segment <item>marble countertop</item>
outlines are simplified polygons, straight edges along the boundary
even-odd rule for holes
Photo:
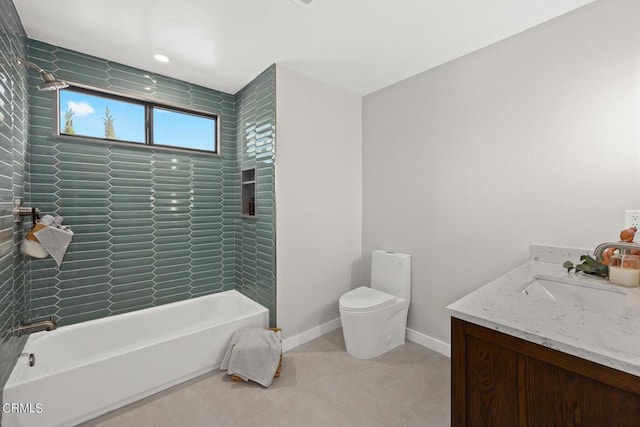
[[[579,273],[570,273],[560,264],[569,258],[574,262],[584,250],[533,246],[531,261],[499,277],[447,307],[451,316],[520,338],[635,375],[640,377],[640,292],[638,288],[629,289],[609,284],[608,280]],[[587,286],[625,294],[625,307],[606,307],[582,306],[575,303],[565,303],[532,297],[521,292],[525,283],[538,275],[568,280],[579,280]]]

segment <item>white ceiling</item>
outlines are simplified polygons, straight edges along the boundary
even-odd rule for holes
[[[314,0],[309,7],[300,6],[296,0],[113,0],[106,1],[65,0],[14,0],[27,34],[31,38],[233,94],[273,63],[278,63],[303,74],[358,95],[364,95],[503,39],[593,1],[592,0]],[[160,51],[172,59],[168,64],[157,63],[152,56]]]

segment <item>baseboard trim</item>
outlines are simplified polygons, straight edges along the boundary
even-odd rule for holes
[[[284,339],[282,343],[283,347],[283,352],[289,351],[299,346],[322,336],[323,335],[328,333],[341,327],[341,321],[339,317],[330,321],[293,336]]]
[[[451,345],[447,343],[411,329],[407,327],[407,333],[406,338],[411,341],[441,354],[447,357],[451,358]]]

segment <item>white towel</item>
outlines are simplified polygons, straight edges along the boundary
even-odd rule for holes
[[[220,367],[221,370],[228,369],[229,375],[236,375],[245,380],[251,380],[265,387],[270,387],[280,362],[280,357],[282,352],[281,333],[259,328],[243,328],[235,332]]]
[[[56,262],[58,267],[59,267],[62,261],[74,233],[68,228],[60,228],[53,226],[48,226],[35,232],[34,235]]]

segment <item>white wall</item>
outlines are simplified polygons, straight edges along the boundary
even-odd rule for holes
[[[331,87],[278,65],[276,71],[276,220],[277,320],[285,338],[310,330],[339,317],[338,300],[343,293],[361,284],[362,187],[361,98]]]
[[[367,96],[363,100],[363,256],[378,247],[413,253],[413,292],[408,327],[431,337],[449,342],[449,319],[445,306],[501,274],[528,260],[530,242],[592,248],[602,241],[616,240],[623,225],[623,209],[640,209],[640,2],[636,0],[601,0],[521,34]],[[366,282],[370,259],[363,257],[363,270]]]

